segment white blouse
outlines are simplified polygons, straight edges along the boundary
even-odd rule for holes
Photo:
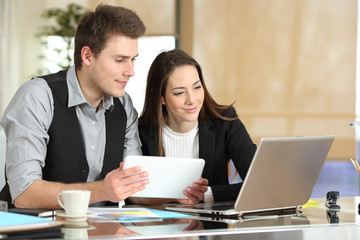
[[[167,157],[172,157],[195,158],[199,158],[199,134],[198,123],[191,131],[184,133],[179,133],[175,132],[171,129],[164,123],[163,140],[163,145],[166,158]]]
[[[179,133],[175,132],[169,127],[164,122],[163,135],[163,145],[166,158],[167,157],[172,157],[195,158],[199,158],[199,130],[198,123],[191,131],[184,133]],[[214,202],[212,191],[210,186],[208,189],[204,196],[204,202],[208,203],[209,202]]]

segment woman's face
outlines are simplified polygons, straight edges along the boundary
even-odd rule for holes
[[[168,80],[165,92],[165,96],[162,97],[162,104],[165,104],[168,113],[165,119],[168,126],[173,130],[177,132],[187,132],[194,128],[198,121],[198,116],[203,104],[204,98],[204,91],[197,71],[195,67],[191,65],[186,65],[177,68],[172,72]]]

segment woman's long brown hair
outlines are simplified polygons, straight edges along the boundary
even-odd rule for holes
[[[211,96],[206,87],[200,65],[190,56],[185,52],[179,49],[173,49],[175,50],[161,52],[155,59],[150,67],[147,79],[147,83],[144,107],[141,115],[139,119],[139,124],[151,128],[158,128],[159,139],[158,146],[158,156],[164,156],[163,147],[163,138],[162,140],[164,121],[164,116],[167,114],[166,107],[162,105],[161,100],[164,95],[165,97],[165,92],[168,80],[173,71],[177,68],[182,66],[189,65],[194,66],[197,70],[204,92],[204,102],[199,114],[199,121],[205,121],[214,118],[218,118],[231,121],[237,118],[230,118],[222,116],[221,113],[227,110],[233,106],[233,104],[229,105],[220,105]]]

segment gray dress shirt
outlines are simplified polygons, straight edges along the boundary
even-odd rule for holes
[[[7,139],[6,162],[6,172],[9,183],[12,199],[16,198],[29,186],[37,180],[42,179],[42,169],[45,165],[45,160],[49,138],[48,131],[52,121],[54,110],[54,103],[51,90],[45,80],[41,78],[35,78],[22,85],[18,90],[5,111],[1,120],[1,124],[5,131]],[[79,120],[84,140],[86,156],[90,170],[88,177],[87,182],[91,182],[99,179],[103,163],[106,138],[105,113],[113,104],[113,97],[109,96],[105,96],[97,109],[89,104],[84,97],[79,85],[74,66],[67,71],[67,83],[69,96],[68,103],[68,107],[75,106],[77,116]],[[119,98],[123,105],[127,114],[127,120],[124,146],[119,146],[124,148],[124,157],[128,155],[141,155],[141,145],[138,133],[138,124],[137,119],[138,115],[129,96],[126,92],[124,96]]]

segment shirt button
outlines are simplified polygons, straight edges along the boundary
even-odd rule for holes
[[[90,123],[94,126],[97,124],[95,123],[97,122],[93,121]]]
[[[92,151],[93,150],[95,149],[95,146],[92,146],[90,147]]]

